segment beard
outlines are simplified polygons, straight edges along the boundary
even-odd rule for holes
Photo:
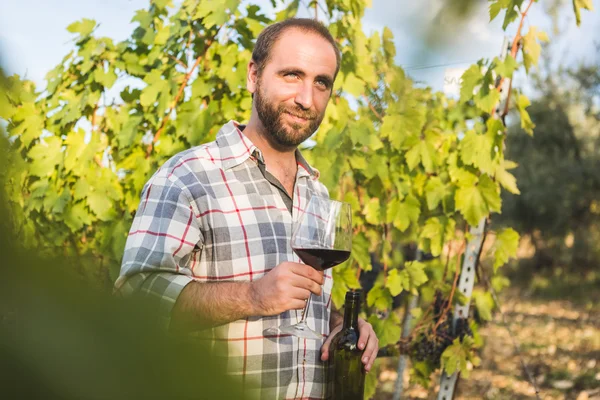
[[[277,147],[283,149],[288,149],[295,148],[311,136],[319,127],[324,117],[324,113],[319,115],[317,112],[306,110],[299,106],[287,106],[283,104],[276,105],[268,101],[262,92],[260,85],[258,85],[254,94],[254,101],[258,117],[265,129],[265,133],[270,142]],[[284,121],[285,112],[308,120],[308,123],[297,123]]]

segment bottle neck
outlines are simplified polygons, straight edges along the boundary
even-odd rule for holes
[[[347,329],[352,328],[358,331],[358,317],[360,310],[360,302],[358,298],[354,299],[347,299],[345,305],[344,320],[343,325],[343,329]]]

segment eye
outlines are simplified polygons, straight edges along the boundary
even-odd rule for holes
[[[323,80],[318,80],[316,81],[318,86],[323,89],[328,89],[329,87],[329,83]]]
[[[284,75],[285,77],[298,78],[299,78],[298,74],[297,74],[293,72],[289,72]]]

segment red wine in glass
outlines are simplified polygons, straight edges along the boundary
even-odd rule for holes
[[[350,251],[346,250],[339,250],[323,248],[294,248],[295,253],[299,256],[304,263],[319,271],[323,271],[339,264],[347,260],[350,255]]]

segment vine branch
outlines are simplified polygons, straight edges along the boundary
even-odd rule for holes
[[[188,69],[188,66],[184,62],[170,54],[167,54],[167,56],[180,65],[186,70]]]
[[[377,118],[381,121],[383,120],[383,116],[377,111],[373,105],[363,93],[362,97],[367,103],[372,112],[374,113]]]
[[[461,269],[460,257],[464,251],[466,247],[466,239],[464,239],[461,247],[457,253],[456,258],[456,264],[454,280],[450,294],[448,298],[448,301],[444,309],[440,315],[446,315],[452,305],[453,297],[456,290]],[[442,322],[442,317],[436,323],[432,330],[435,333],[437,329]]]
[[[520,22],[511,47],[510,55],[516,60],[517,54],[521,45],[521,41],[523,38],[522,31],[525,19],[532,5],[536,0],[530,0],[526,8],[521,14]],[[509,104],[510,100],[510,96],[512,88],[512,78],[509,86],[506,103],[502,115],[500,116],[503,120],[508,113]],[[502,86],[506,77],[501,77],[495,89],[499,90]],[[495,106],[492,112],[492,117],[495,113]]]
[[[207,41],[203,52],[196,59],[191,69],[187,72],[175,98],[173,101],[172,105],[162,120],[159,128],[155,134],[153,140],[148,146],[146,154],[146,158],[148,158],[152,152],[153,146],[159,139],[161,134],[170,118],[172,112],[175,108],[179,102],[183,94],[185,88],[189,80],[197,67],[201,61],[205,56],[207,52],[214,40],[219,31],[218,28],[214,35],[210,37]]]

